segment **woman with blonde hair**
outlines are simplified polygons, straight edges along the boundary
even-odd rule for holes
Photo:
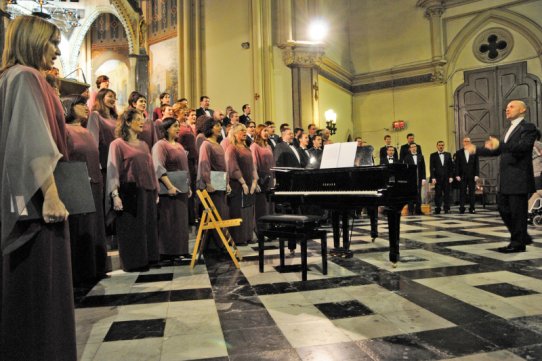
[[[45,72],[53,67],[55,61],[60,55],[59,45],[62,35],[57,27],[41,18],[30,16],[20,16],[11,22],[7,29],[0,73],[0,201],[1,247],[2,253],[0,277],[1,281],[0,296],[0,360],[76,360],[75,326],[68,226],[68,212],[59,197],[57,187],[53,173],[59,162],[67,160],[68,153],[63,108],[54,90],[45,80]],[[26,206],[31,203],[41,210],[41,219],[25,218]]]
[[[230,231],[236,244],[242,245],[252,241],[254,226],[254,193],[260,189],[257,184],[258,176],[253,161],[252,153],[245,143],[246,137],[246,127],[240,123],[233,126],[230,132],[230,143],[226,150],[226,159],[231,188],[230,203],[230,218],[243,218],[241,226],[232,228]]]

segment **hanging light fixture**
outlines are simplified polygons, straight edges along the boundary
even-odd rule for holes
[[[41,17],[54,24],[65,34],[81,24],[79,22],[80,16],[80,10],[67,8],[64,7],[56,1],[40,0],[7,0],[6,14],[7,12],[12,19],[18,16],[25,15],[32,15]]]

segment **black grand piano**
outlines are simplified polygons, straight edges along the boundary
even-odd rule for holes
[[[378,206],[383,206],[388,219],[390,252],[389,259],[395,265],[399,259],[399,248],[400,220],[401,212],[405,204],[416,199],[417,193],[417,179],[415,167],[403,164],[394,164],[390,165],[324,169],[275,168],[276,185],[272,191],[271,198],[275,203],[289,203],[294,207],[305,205],[317,205],[332,212],[332,222],[335,248],[340,249],[340,232],[339,219],[342,219],[343,246],[342,251],[349,252],[349,232],[348,217],[352,211],[367,207],[374,209]]]

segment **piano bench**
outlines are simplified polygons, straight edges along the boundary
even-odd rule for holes
[[[292,240],[300,243],[301,247],[302,277],[303,282],[307,280],[307,239],[321,239],[322,267],[323,274],[327,276],[327,231],[318,229],[321,217],[283,214],[279,215],[269,215],[260,217],[257,221],[257,229],[259,253],[259,269],[260,273],[264,272],[264,238],[266,237],[274,239],[278,237],[280,248],[280,268],[283,269],[285,261],[284,248],[284,240]]]

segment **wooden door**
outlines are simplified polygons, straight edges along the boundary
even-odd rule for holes
[[[529,107],[526,119],[532,122],[540,128],[541,105],[538,99],[541,93],[541,87],[540,80],[535,76],[527,73],[527,62],[518,63],[479,70],[469,71],[464,73],[465,82],[456,90],[454,98],[455,102],[456,138],[457,149],[462,148],[462,139],[467,135],[475,145],[483,145],[485,140],[490,136],[503,137],[509,127],[509,123],[506,119],[504,110],[509,101],[516,99],[523,100]],[[480,176],[493,184],[498,184],[498,157],[480,157]]]

